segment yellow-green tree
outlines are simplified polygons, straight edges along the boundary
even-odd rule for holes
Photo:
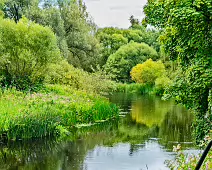
[[[130,72],[132,80],[138,83],[144,83],[152,85],[154,84],[156,79],[160,77],[165,76],[166,73],[164,64],[160,61],[153,61],[152,59],[148,59],[148,60],[141,64],[137,64],[136,66],[132,68],[131,73]]]

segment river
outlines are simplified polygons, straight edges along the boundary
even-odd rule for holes
[[[187,152],[194,152],[192,140],[192,130],[191,126],[193,118],[192,114],[183,107],[175,105],[173,101],[163,101],[158,97],[137,95],[135,94],[118,93],[108,97],[110,101],[120,106],[121,113],[121,117],[119,121],[107,122],[89,127],[83,127],[78,130],[73,130],[70,137],[66,140],[56,139],[47,139],[28,141],[11,142],[0,145],[0,170],[11,170],[15,169],[26,170],[166,170],[165,160],[169,160],[174,158],[173,145],[180,143]]]

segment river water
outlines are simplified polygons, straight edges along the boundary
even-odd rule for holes
[[[173,101],[162,101],[159,97],[143,96],[132,94],[117,93],[109,97],[110,101],[120,106],[121,114],[121,118],[119,121],[107,122],[89,127],[82,127],[81,129],[73,131],[68,139],[46,139],[40,140],[12,142],[0,145],[0,170],[86,170],[166,170],[165,160],[173,159],[175,155],[172,151],[174,145],[180,143],[187,152],[193,152],[192,133],[191,127],[193,116],[186,109],[181,106],[176,106]]]

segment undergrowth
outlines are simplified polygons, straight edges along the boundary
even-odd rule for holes
[[[69,87],[60,85],[47,85],[42,91],[35,93],[26,93],[18,91],[14,89],[8,89],[0,92],[0,134],[1,138],[11,139],[14,140],[19,139],[36,138],[54,135],[61,135],[61,133],[66,132],[72,127],[76,126],[79,124],[93,123],[97,121],[118,118],[118,108],[114,104],[110,104],[106,99],[97,95],[92,94],[88,94],[82,91],[78,91]]]

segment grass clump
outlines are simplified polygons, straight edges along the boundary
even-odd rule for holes
[[[79,124],[93,123],[97,121],[110,119],[118,117],[118,109],[115,105],[111,104],[104,98],[97,95],[90,94],[72,89],[66,86],[58,85],[48,85],[40,92],[36,93],[28,94],[11,89],[1,91],[0,96],[0,137],[8,139],[19,139],[36,138],[54,135],[59,135],[60,133],[67,132],[70,128],[78,125]]]

